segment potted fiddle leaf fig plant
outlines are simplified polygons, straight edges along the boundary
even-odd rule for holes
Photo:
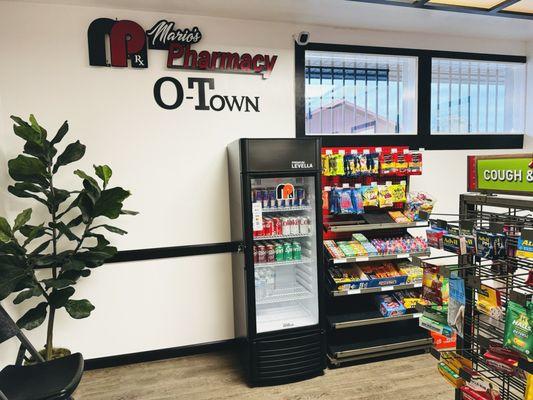
[[[87,318],[95,308],[88,299],[79,299],[76,295],[76,284],[82,279],[89,277],[94,268],[101,266],[118,252],[103,235],[105,231],[121,235],[127,234],[124,230],[106,223],[108,219],[114,220],[125,214],[135,215],[137,213],[123,209],[123,201],[130,196],[130,192],[120,187],[109,187],[112,169],[106,165],[94,166],[94,176],[79,169],[73,172],[80,180],[80,187],[74,190],[57,187],[57,178],[66,166],[81,159],[85,153],[86,147],[78,141],[69,144],[60,152],[58,148],[69,130],[66,120],[52,138],[31,114],[28,121],[12,115],[14,134],[24,140],[23,153],[8,162],[8,172],[14,183],[8,187],[8,192],[17,197],[27,199],[43,209],[45,217],[37,222],[32,221],[33,208],[28,208],[19,213],[11,224],[5,217],[0,217],[0,301],[17,292],[13,300],[16,305],[37,297],[37,304],[26,311],[17,322],[19,327],[28,330],[34,329],[47,321],[46,344],[42,352],[47,361],[69,352],[62,349],[55,349],[53,345],[54,321],[57,312],[66,311],[73,319]],[[44,269],[42,273],[36,274],[36,269]]]

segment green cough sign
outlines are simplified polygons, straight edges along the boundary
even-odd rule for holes
[[[518,155],[496,156],[474,156],[473,160],[469,160],[469,165],[471,173],[469,175],[469,190],[490,193],[503,193],[514,194],[533,195],[533,154],[520,154]]]

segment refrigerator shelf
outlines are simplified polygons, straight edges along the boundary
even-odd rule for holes
[[[385,317],[377,310],[372,311],[335,315],[331,315],[327,317],[330,326],[334,329],[343,329],[361,326],[374,325],[386,323],[390,323],[399,321],[415,319],[419,318],[422,314],[417,312],[414,310],[408,310],[408,314],[390,317]]]
[[[284,212],[303,211],[309,211],[313,209],[311,206],[293,206],[291,207],[268,208],[264,208],[262,209],[262,213],[280,213]]]
[[[283,239],[301,238],[310,237],[314,234],[311,233],[307,233],[309,234],[304,234],[284,235],[260,236],[254,237],[254,241],[268,240]]]
[[[339,264],[361,262],[376,261],[380,261],[400,259],[414,257],[425,257],[430,256],[430,250],[424,252],[410,253],[393,254],[385,255],[363,256],[350,257],[342,258],[330,258],[330,261],[334,264]]]
[[[290,301],[300,300],[309,298],[313,297],[313,293],[311,292],[301,285],[296,285],[298,286],[274,289],[274,293],[263,298],[257,300],[256,304],[259,305],[272,304]]]
[[[283,261],[264,263],[255,263],[255,268],[272,267],[277,267],[291,265],[299,265],[314,262],[314,259],[304,257],[301,260]]]
[[[304,326],[316,323],[313,315],[301,305],[297,304],[274,308],[270,307],[266,307],[257,317],[257,325],[259,333],[271,331],[275,331],[294,327],[295,326]]]
[[[330,294],[335,297],[339,296],[354,295],[373,293],[382,292],[392,291],[396,291],[408,289],[418,288],[422,287],[422,282],[418,283],[412,283],[399,285],[389,286],[375,287],[354,289],[343,291],[336,291],[334,290],[330,291]]]
[[[350,222],[346,221],[347,222],[330,222],[324,224],[325,231],[333,232],[337,233],[350,232],[359,232],[375,230],[398,229],[408,228],[425,227],[429,226],[427,221],[418,221],[406,223],[392,223],[370,224],[354,224]]]

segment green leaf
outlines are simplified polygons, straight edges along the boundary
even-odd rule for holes
[[[32,127],[26,122],[19,117],[11,116],[11,119],[18,125],[14,125],[13,129],[16,135],[20,137],[26,141],[42,146],[43,142],[45,138],[45,132],[42,131],[40,126],[36,122],[34,117],[30,115],[30,120],[32,123]],[[33,128],[34,121],[39,129]]]
[[[69,286],[64,289],[54,289],[49,296],[49,303],[53,308],[58,309],[65,306],[69,298],[74,294],[75,290],[74,288]]]
[[[20,228],[20,233],[26,237],[28,238],[28,242],[34,239],[39,238],[46,234],[46,229],[44,228],[44,224],[41,224],[37,226],[29,225],[25,225]]]
[[[110,243],[105,237],[104,235],[100,234],[93,233],[89,233],[85,236],[95,238],[97,241],[97,245],[92,248],[88,247],[90,248],[84,247],[87,249],[91,249],[98,250],[106,248]]]
[[[89,198],[91,200],[92,204],[96,203],[100,197],[100,193],[101,193],[100,189],[92,184],[87,180],[83,180],[84,192]]]
[[[9,255],[22,256],[22,257],[26,254],[26,250],[16,242],[12,241],[8,243],[2,243],[0,240],[0,254]]]
[[[64,264],[62,266],[61,270],[64,271],[80,271],[84,269],[86,264],[79,260],[74,259],[70,259]]]
[[[98,177],[103,181],[103,185],[104,189],[105,189],[112,175],[112,171],[110,167],[108,165],[104,165],[98,166],[94,165],[95,172]]]
[[[91,200],[86,193],[82,193],[78,196],[78,200],[77,205],[81,212],[83,222],[87,224],[91,219],[94,212],[94,205]]]
[[[91,184],[97,188],[99,188],[98,182],[92,177],[81,170],[75,170],[74,173],[76,175],[82,179],[84,180],[88,180]]]
[[[120,214],[123,215],[138,215],[139,213],[140,212],[128,210],[121,210]]]
[[[44,140],[46,137],[46,130],[38,124],[38,123],[34,115],[32,114],[30,114],[29,119],[32,129],[42,135]]]
[[[79,238],[62,222],[56,223],[50,222],[49,224],[50,228],[54,228],[58,230],[60,233],[59,238],[60,236],[64,235],[71,241],[79,241]]]
[[[33,256],[37,255],[41,252],[45,250],[51,244],[52,240],[51,239],[49,240],[44,242],[38,246],[32,251],[31,255]]]
[[[40,257],[35,259],[34,262],[35,265],[41,267],[46,267],[59,264],[63,261],[63,258],[59,256],[50,254],[51,255],[44,255]]]
[[[34,184],[27,182],[15,182],[14,187],[20,190],[22,190],[35,193],[48,193],[48,191]]]
[[[13,236],[11,228],[8,222],[5,218],[1,217],[0,218],[0,242],[4,242],[5,243],[10,242]]]
[[[122,235],[127,234],[127,231],[120,229],[120,228],[105,224],[101,225],[100,225],[93,227],[95,228],[91,228],[91,232],[92,231],[99,228],[103,228],[113,233],[119,234]]]
[[[76,282],[73,280],[62,278],[53,279],[55,278],[49,278],[51,279],[46,279],[42,280],[47,290],[51,288],[56,289],[62,289],[75,284]]]
[[[23,211],[16,217],[14,227],[13,226],[13,231],[17,231],[28,222],[31,218],[32,213],[32,209],[28,208]]]
[[[44,321],[46,317],[47,313],[47,302],[42,302],[27,312],[17,321],[17,325],[22,329],[31,330],[36,328],[41,325]]]
[[[74,258],[84,263],[86,267],[90,268],[94,268],[103,265],[105,262],[116,254],[117,250],[115,247],[107,246],[102,248],[94,249],[90,249],[84,252],[80,252],[75,255]]]
[[[66,310],[72,318],[76,319],[80,319],[87,318],[95,308],[88,300],[85,299],[81,300],[68,300],[65,306]]]
[[[60,142],[64,137],[67,133],[69,128],[68,123],[68,121],[65,121],[56,134],[50,143],[52,144],[50,145],[54,145]]]
[[[28,299],[42,295],[42,293],[40,289],[36,286],[32,288],[21,292],[14,298],[13,303],[15,304],[19,304]]]
[[[89,269],[85,269],[80,271],[72,270],[65,271],[60,273],[58,277],[60,279],[67,279],[72,281],[76,281],[82,277],[86,277],[90,276],[91,272]]]
[[[95,205],[94,210],[92,216],[94,217],[101,216],[105,216],[111,219],[115,219],[119,217],[122,209],[122,203],[125,199],[129,197],[131,193],[119,187],[115,187],[115,188],[103,190],[101,193],[100,199],[98,201]]]
[[[47,200],[43,199],[36,195],[28,192],[19,188],[17,188],[17,184],[14,185],[16,186],[8,186],[8,192],[18,197],[23,198],[32,198],[38,201],[43,204],[49,208],[49,204],[48,204]]]
[[[69,222],[67,223],[67,227],[70,228],[72,228],[80,225],[83,221],[83,219],[81,215],[80,215],[76,217]]]
[[[47,178],[47,173],[45,164],[39,159],[22,155],[20,155],[16,158],[8,161],[9,175],[16,181],[21,181],[25,182],[36,183],[44,187],[48,187],[49,185]]]
[[[63,212],[57,215],[58,220],[59,219],[61,218],[70,211],[74,208],[78,206],[79,201],[81,194],[79,194]]]
[[[86,146],[82,144],[78,141],[75,142],[68,145],[62,154],[58,156],[57,160],[53,168],[54,174],[62,166],[64,166],[76,161],[80,160],[85,154]]]
[[[32,274],[28,268],[22,268],[19,266],[0,260],[0,300],[4,299],[12,293],[19,283],[26,278]]]

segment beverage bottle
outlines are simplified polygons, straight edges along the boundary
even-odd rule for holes
[[[272,296],[274,292],[275,284],[275,272],[273,268],[268,268],[266,278],[266,295],[268,296]]]
[[[265,274],[263,270],[262,269],[259,273],[259,284],[257,292],[257,297],[260,301],[266,297],[266,281]]]

